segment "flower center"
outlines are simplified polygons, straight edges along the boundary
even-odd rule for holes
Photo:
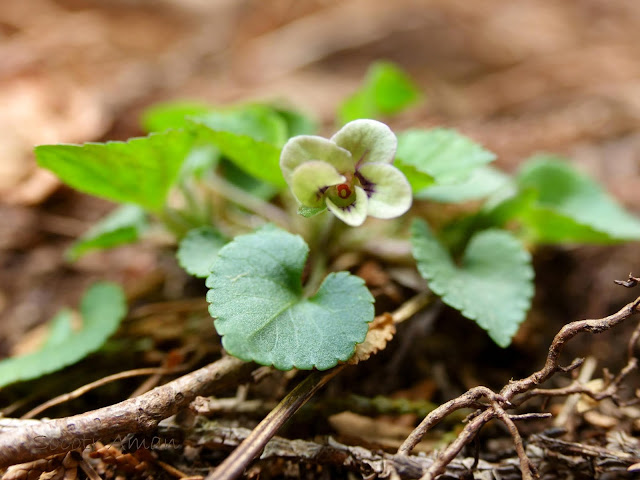
[[[349,198],[351,196],[352,192],[352,191],[349,185],[345,183],[336,186],[337,193],[340,198],[345,199]]]

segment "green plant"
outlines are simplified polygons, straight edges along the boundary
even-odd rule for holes
[[[75,312],[69,309],[62,309],[49,323],[49,333],[39,350],[30,354],[9,358],[0,362],[0,388],[19,381],[29,380],[54,372],[74,363],[99,349],[111,334],[115,332],[126,313],[126,304],[124,294],[119,286],[112,283],[103,282],[95,284],[87,290],[82,299],[79,312],[83,323],[79,330],[74,330],[72,323]]]
[[[144,237],[148,224],[163,225],[177,237],[179,263],[191,274],[207,278],[209,309],[226,350],[237,357],[281,368],[327,369],[349,358],[367,333],[367,323],[374,319],[373,299],[362,280],[348,272],[331,272],[331,259],[348,250],[366,250],[372,242],[385,243],[391,236],[411,244],[418,271],[443,301],[480,325],[498,345],[506,348],[529,310],[534,289],[530,250],[543,243],[610,243],[640,239],[640,221],[626,212],[596,184],[560,157],[538,156],[525,161],[519,173],[512,177],[488,165],[496,156],[452,129],[413,129],[395,134],[385,125],[375,120],[354,120],[329,139],[315,136],[315,123],[300,113],[269,105],[243,105],[221,108],[187,102],[152,107],[143,117],[149,135],[124,142],[77,145],[47,145],[36,147],[37,162],[79,190],[129,205],[111,215],[70,249],[70,257],[77,258],[90,249],[110,247]],[[362,88],[340,107],[341,121],[393,115],[415,103],[421,96],[406,75],[390,64],[375,65]],[[439,228],[430,227],[422,205],[429,203],[464,203],[455,216],[439,221]],[[326,207],[350,227],[334,222]],[[257,217],[264,226],[255,230]],[[366,220],[367,215],[385,220]]]

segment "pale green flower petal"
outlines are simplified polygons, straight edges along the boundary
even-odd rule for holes
[[[324,205],[324,190],[329,186],[339,184],[346,180],[331,164],[318,160],[312,160],[302,164],[295,169],[291,177],[291,188],[294,195],[302,205],[309,207],[318,208]]]
[[[397,217],[405,213],[410,207],[412,203],[412,192],[411,187],[404,174],[394,167],[385,163],[371,163],[363,165],[357,172],[356,175],[360,180],[364,189],[368,195],[368,214],[374,217],[385,219]]]
[[[323,137],[307,135],[292,137],[284,146],[281,153],[280,164],[281,169],[286,182],[291,186],[291,178],[295,169],[303,163],[312,160],[320,160],[328,163],[334,166],[337,171],[343,173],[349,171],[353,171],[355,167],[355,162],[348,151],[339,147],[332,141]]]
[[[351,152],[352,155],[358,166],[368,163],[392,163],[394,159],[397,146],[397,139],[395,135],[388,126],[383,123],[374,120],[363,119],[350,122],[344,126],[330,139],[339,146]]]
[[[326,202],[327,206],[332,213],[341,220],[349,225],[354,227],[359,226],[365,221],[367,214],[367,206],[368,200],[366,192],[361,187],[355,187],[356,193],[356,200],[350,205],[343,207],[338,206],[327,197]]]

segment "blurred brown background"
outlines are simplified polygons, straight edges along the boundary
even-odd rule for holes
[[[0,11],[0,356],[7,354],[26,331],[50,317],[60,305],[75,301],[91,278],[111,278],[140,289],[161,285],[167,298],[181,295],[166,273],[174,267],[145,245],[89,255],[73,266],[63,262],[63,249],[110,208],[109,204],[62,188],[53,176],[36,168],[31,151],[35,144],[122,139],[141,134],[137,116],[146,106],[165,99],[196,99],[218,104],[258,99],[282,100],[317,117],[328,132],[333,128],[335,107],[358,86],[372,60],[389,59],[408,71],[427,95],[424,105],[390,121],[393,127],[444,125],[458,128],[498,154],[498,165],[512,172],[520,161],[539,150],[566,153],[582,169],[601,181],[624,205],[639,213],[640,209],[640,3],[633,0],[578,0],[567,2],[548,0],[397,0],[390,2],[363,0],[1,0]],[[637,244],[617,247],[590,247],[544,250],[538,253],[538,302],[561,295],[569,304],[557,312],[564,322],[584,315],[604,315],[620,305],[631,293],[614,287],[611,280],[638,270]]]

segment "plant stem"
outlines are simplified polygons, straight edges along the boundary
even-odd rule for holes
[[[316,223],[314,230],[312,231],[311,246],[312,257],[309,276],[304,289],[306,298],[315,294],[326,275],[328,258],[327,253],[328,247],[331,243],[331,238],[335,224],[335,217],[332,215],[325,215],[321,224]]]
[[[205,480],[232,480],[240,476],[249,463],[254,459],[285,422],[323,386],[347,365],[340,365],[330,370],[322,372],[315,371],[293,389],[254,429],[248,437],[208,476]]]
[[[211,176],[205,185],[209,189],[221,195],[229,200],[250,210],[262,217],[288,230],[290,229],[290,222],[289,217],[286,212],[272,204],[264,201],[235,186],[218,176]]]
[[[421,292],[416,295],[405,302],[392,313],[393,323],[398,324],[410,318],[431,303],[434,299],[434,295],[429,292]]]

